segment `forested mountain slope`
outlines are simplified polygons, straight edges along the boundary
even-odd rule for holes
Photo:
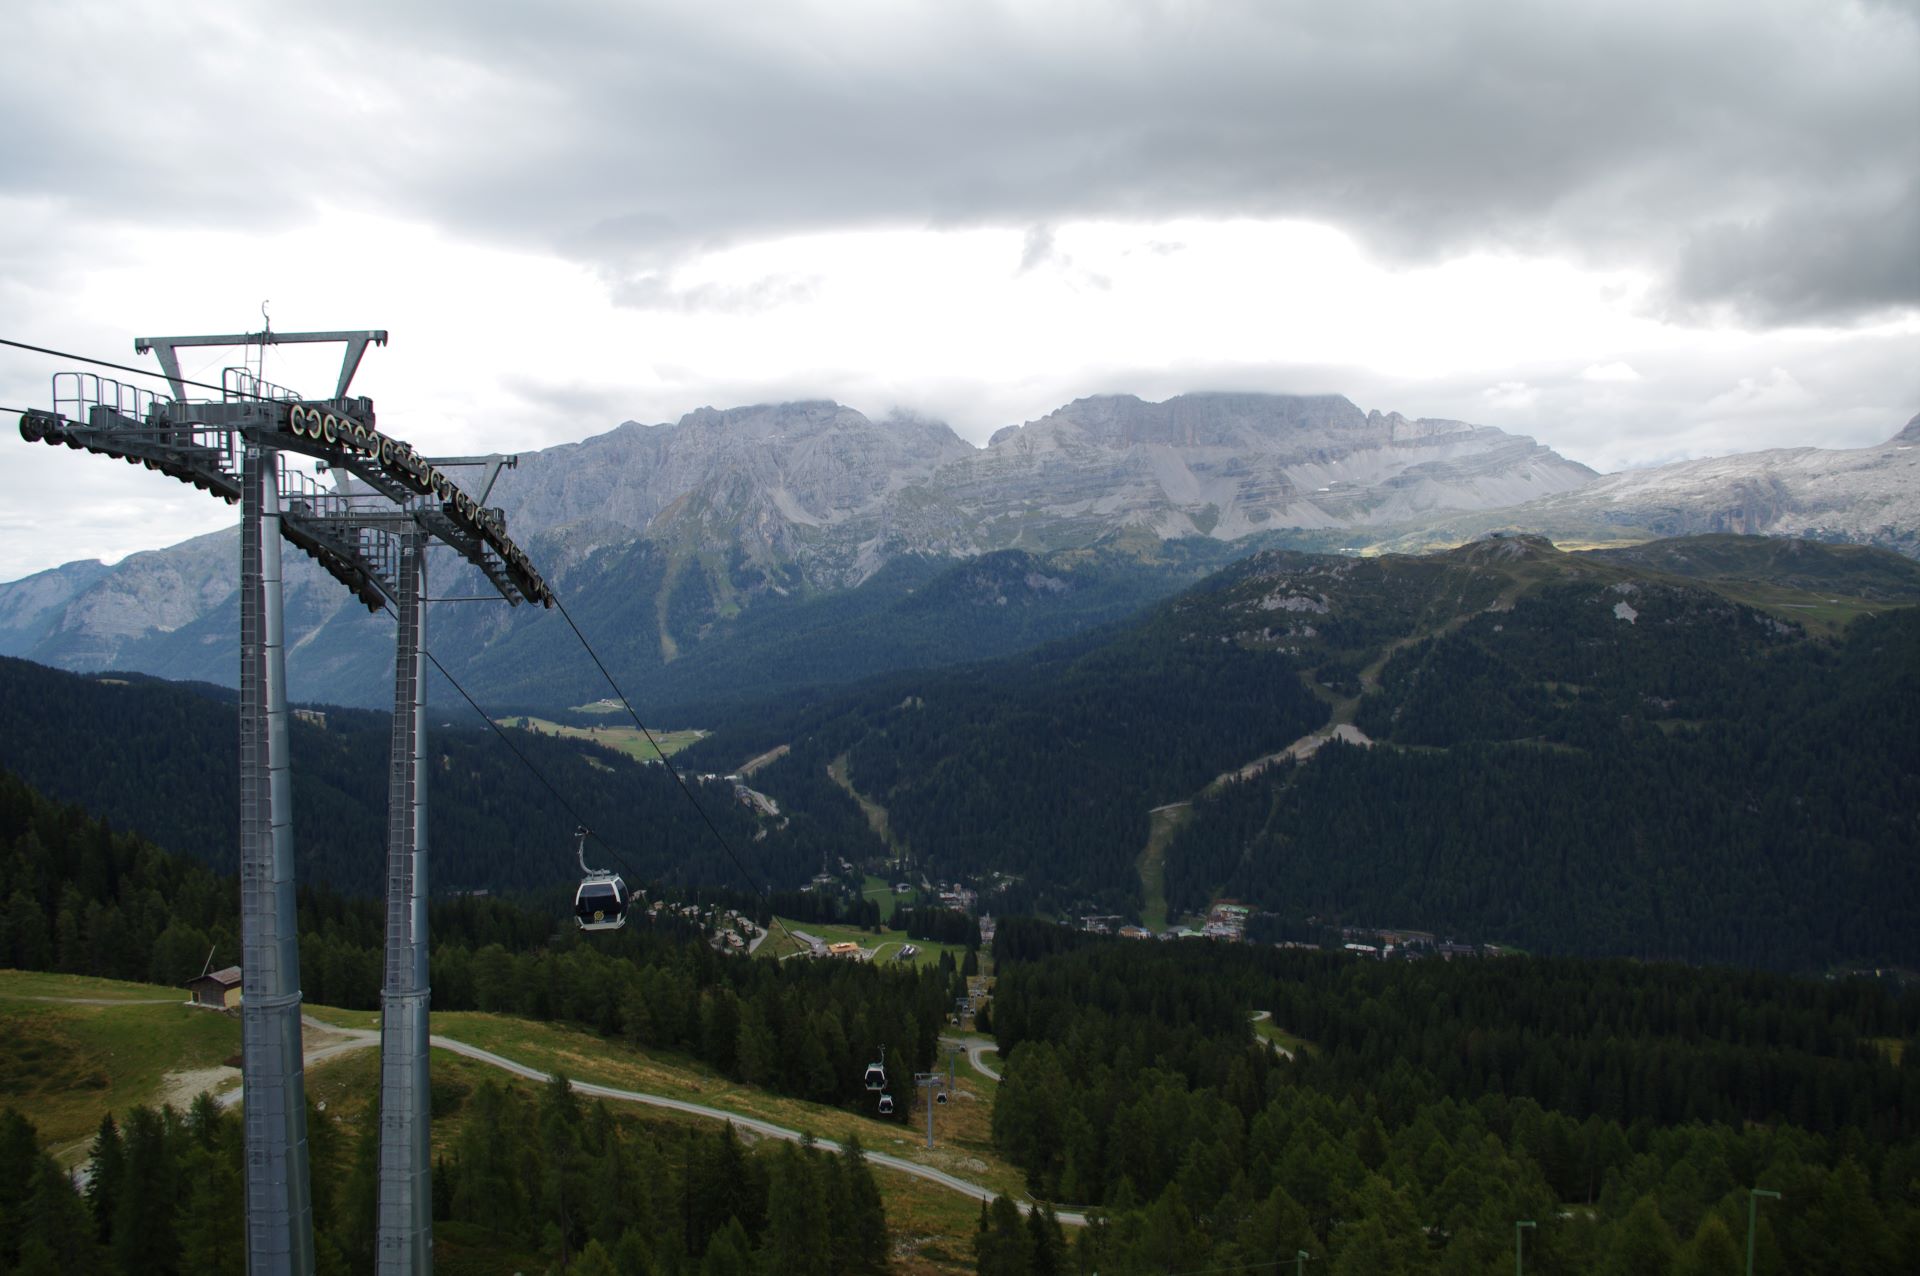
[[[1368,750],[1338,745],[1207,797],[1167,855],[1168,893],[1177,906],[1196,907],[1217,893],[1247,899],[1289,921],[1403,926],[1505,939],[1539,951],[1613,953],[1805,968],[1835,961],[1912,963],[1920,950],[1920,613],[1910,608],[1857,619],[1837,642],[1810,640],[1776,619],[1689,587],[1645,579],[1551,583],[1392,654],[1355,718],[1376,743]]]
[[[516,730],[510,738],[536,774],[476,719],[472,728],[437,721],[427,737],[433,890],[569,893],[579,874],[571,848],[577,813],[600,838],[591,851],[625,873],[636,887],[656,878],[671,886],[748,885],[664,767],[641,765],[609,749]],[[233,871],[238,843],[238,734],[232,694],[133,677],[74,675],[0,657],[0,769],[11,770],[54,799],[80,803],[114,823],[223,872]],[[383,889],[390,719],[380,712],[328,709],[323,726],[296,718],[290,722],[295,840],[300,881],[326,884],[349,894],[378,895]],[[795,886],[816,872],[823,851],[879,851],[856,806],[821,778],[796,786],[802,801],[778,820],[756,817],[724,783],[694,784],[701,805],[758,885]]]
[[[1371,751],[1331,749],[1202,796],[1196,820],[1167,853],[1167,892],[1178,909],[1230,894],[1289,923],[1341,921],[1464,931],[1553,951],[1648,954],[1793,967],[1839,960],[1912,960],[1920,925],[1920,618],[1896,605],[1920,599],[1920,571],[1888,551],[1809,545],[1783,556],[1767,541],[1673,545],[1635,561],[1565,553],[1535,538],[1500,538],[1425,557],[1346,558],[1273,551],[1237,563],[1130,625],[991,666],[889,679],[861,694],[720,733],[702,755],[719,760],[785,741],[819,764],[845,753],[853,786],[887,810],[895,835],[937,872],[1020,877],[1004,904],[1133,912],[1142,902],[1133,863],[1146,843],[1149,809],[1199,795],[1214,780],[1335,722],[1355,726],[1380,741]],[[1715,561],[1714,579],[1681,577],[1648,565],[1664,553]]]

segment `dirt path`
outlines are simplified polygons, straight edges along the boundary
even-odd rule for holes
[[[1165,852],[1174,835],[1192,816],[1191,802],[1178,802],[1156,807],[1149,811],[1149,838],[1136,864],[1142,888],[1142,925],[1157,932],[1165,929],[1168,921],[1165,894]]]
[[[573,1080],[570,1088],[582,1095],[647,1105],[728,1122],[763,1136],[797,1142],[810,1137],[799,1131],[728,1110],[666,1096]],[[872,1164],[925,1179],[983,1202],[992,1201],[996,1192],[931,1166],[869,1149],[865,1158]],[[326,1044],[305,1053],[309,1062],[348,1050],[378,1045],[379,1033],[372,1030],[339,1028],[303,1015],[304,1031],[331,1039]],[[552,1081],[552,1074],[455,1039],[433,1034],[430,1045],[532,1081]],[[976,1049],[993,1049],[996,1043],[985,1039],[970,1039],[969,1052],[977,1068],[997,1081],[999,1073],[981,1064]],[[1086,1224],[1085,1214],[1060,1210],[1058,1217],[1063,1224],[1078,1226]],[[812,1138],[813,1145],[829,1152],[841,1151],[840,1144],[832,1139]],[[239,1100],[236,1090],[229,1099],[222,1095],[223,1105]],[[1015,1201],[1024,1214],[1032,1208],[1025,1202]]]
[[[743,778],[749,778],[757,771],[785,756],[790,752],[790,745],[782,744],[742,764],[737,770],[737,774]]]
[[[977,1071],[997,1082],[1002,1079],[1000,1073],[994,1068],[986,1063],[983,1057],[985,1053],[991,1051],[997,1053],[997,1042],[992,1039],[979,1037],[954,1037],[945,1039],[965,1047],[970,1062]]]
[[[575,1080],[569,1083],[574,1091],[587,1096],[637,1103],[724,1121],[768,1137],[797,1142],[811,1138],[799,1131],[724,1109],[659,1095]],[[202,1092],[212,1092],[222,1108],[236,1106],[243,1098],[239,1068],[220,1067],[168,1074],[166,1090],[155,1101],[185,1108]],[[379,1046],[379,1031],[339,1027],[303,1014],[303,1059],[308,1067],[352,1051]],[[869,1150],[865,1158],[872,1164],[921,1178],[987,1203],[997,1195],[993,1190],[928,1165]],[[446,1036],[432,1035],[431,1045],[529,1080],[546,1083],[553,1075]],[[1000,1074],[983,1063],[980,1052],[997,1047],[990,1039],[974,1038],[967,1041],[970,1058],[978,1071],[997,1080]],[[76,1002],[82,1004],[154,1004],[158,1001],[42,997],[35,1000]],[[1081,1227],[1088,1221],[1082,1212],[1058,1211],[1060,1223]],[[831,1153],[842,1150],[836,1140],[812,1138],[813,1145]],[[1031,1211],[1029,1202],[1015,1201],[1023,1215]]]
[[[828,765],[829,778],[851,796],[860,806],[872,831],[885,843],[896,859],[904,859],[905,851],[895,840],[891,831],[888,813],[884,807],[864,796],[851,783],[849,771],[849,755],[842,753]]]

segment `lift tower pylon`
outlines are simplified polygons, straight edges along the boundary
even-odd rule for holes
[[[241,534],[240,821],[243,1112],[250,1271],[311,1273],[314,1262],[300,1010],[301,1003],[287,718],[280,511],[276,453],[250,441],[244,445]]]
[[[378,430],[371,400],[346,394],[366,345],[386,343],[385,331],[142,338],[135,350],[157,354],[176,397],[170,400],[87,372],[54,375],[54,411],[30,410],[19,419],[22,438],[126,459],[241,505],[241,858],[247,1251],[249,1276],[311,1276],[314,1260],[301,1037],[281,563],[282,540],[304,551],[372,611],[392,609],[398,620],[394,732],[390,782],[387,961],[383,1000],[378,1269],[424,1276],[432,1269],[426,893],[427,817],[423,753],[425,547],[438,541],[479,570],[504,600],[552,606],[554,597],[523,551],[507,536],[504,512],[484,505],[504,457],[458,458],[490,467],[478,500],[452,482],[437,463]],[[180,347],[337,342],[347,346],[332,398],[313,401],[264,381],[248,369],[226,368],[219,400],[189,401],[175,351]],[[334,490],[285,463],[289,453],[312,457],[334,472]]]

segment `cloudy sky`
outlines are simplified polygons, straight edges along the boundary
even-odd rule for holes
[[[827,396],[877,416],[897,407],[944,419],[973,441],[1085,394],[1217,389],[1344,393],[1363,407],[1465,419],[1524,432],[1602,470],[1771,446],[1860,446],[1886,439],[1920,408],[1920,4],[1913,0],[1560,0],[1556,3],[1023,0],[733,0],[725,5],[574,0],[252,5],[10,0],[0,129],[0,337],[132,363],[134,336],[257,329],[264,300],[278,330],[386,327],[393,343],[368,355],[356,388],[376,398],[383,425],[427,451],[525,450],[708,406]],[[7,417],[0,445],[0,581],[79,557],[116,557],[230,522],[226,508],[147,472],[20,442]],[[56,360],[0,348],[0,406],[46,405]],[[317,394],[332,378],[320,360],[275,348],[266,375]],[[213,377],[238,351],[186,362]]]

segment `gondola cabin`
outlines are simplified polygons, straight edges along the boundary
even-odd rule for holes
[[[574,916],[579,929],[590,932],[616,930],[623,926],[629,910],[630,898],[628,890],[620,876],[608,870],[591,868],[586,862],[584,853],[585,841],[591,832],[584,825],[576,828],[576,855],[583,877],[577,889],[574,904]]]
[[[576,924],[582,931],[607,931],[622,928],[627,917],[630,901],[627,889],[619,875],[595,874],[584,879],[577,889],[574,910]]]

